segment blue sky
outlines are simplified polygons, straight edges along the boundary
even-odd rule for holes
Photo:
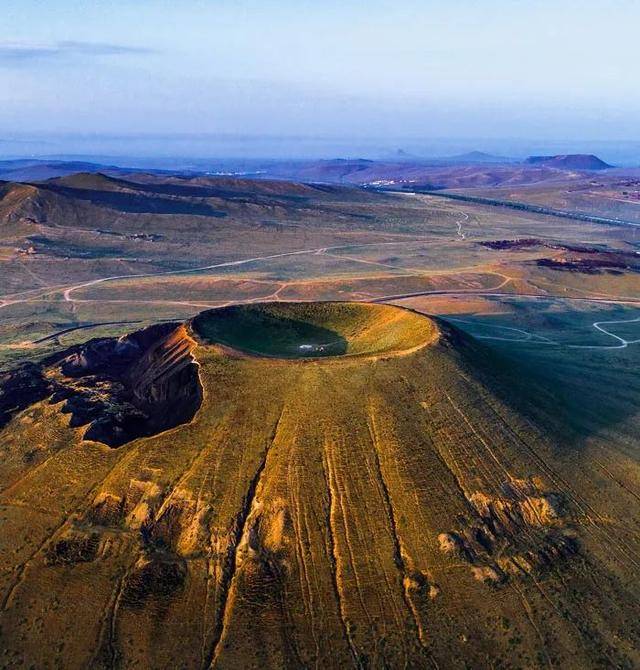
[[[0,137],[13,133],[215,133],[344,137],[525,137],[563,139],[633,139],[640,125],[640,90],[637,71],[640,4],[637,0],[455,0],[354,1],[142,0],[3,0],[0,36]]]

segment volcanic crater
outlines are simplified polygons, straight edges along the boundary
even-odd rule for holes
[[[223,345],[238,351],[258,356],[291,359],[306,358],[386,356],[398,355],[413,351],[436,341],[440,331],[433,320],[408,310],[383,305],[343,302],[306,303],[302,302],[273,302],[233,306],[203,312],[192,321],[193,332],[205,343]]]

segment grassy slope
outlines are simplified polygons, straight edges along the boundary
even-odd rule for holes
[[[18,416],[5,431],[6,456],[0,465],[2,533],[2,593],[8,594],[1,622],[9,665],[24,662],[74,667],[124,665],[240,668],[319,666],[423,667],[435,661],[439,667],[632,667],[638,663],[638,592],[632,578],[638,560],[637,523],[622,516],[623,505],[637,504],[630,492],[598,477],[594,464],[584,459],[567,460],[539,430],[513,411],[477,375],[475,362],[483,350],[457,335],[407,356],[383,360],[348,358],[318,362],[230,357],[205,344],[196,349],[204,391],[204,404],[192,424],[112,450],[79,440],[79,432],[68,428],[55,407],[40,405]],[[498,503],[504,495],[504,484],[533,477],[540,489],[563,495],[568,511],[548,527],[554,532],[573,528],[581,543],[579,555],[551,562],[545,571],[513,575],[501,586],[481,583],[466,560],[440,551],[438,536],[479,521],[472,497],[479,492]],[[136,604],[127,599],[127,585],[139,577],[146,560],[179,565],[187,574],[181,587],[166,590],[156,582]],[[46,566],[46,549],[64,537],[98,535],[101,549],[92,562]],[[524,524],[516,538],[503,538],[501,556],[540,549],[545,525]],[[153,544],[145,544],[139,527],[144,519],[153,530]],[[95,518],[105,500],[112,501],[110,514]]]

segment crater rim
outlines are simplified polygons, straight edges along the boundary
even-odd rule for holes
[[[407,355],[439,341],[441,332],[437,322],[428,316],[403,307],[371,302],[331,301],[274,301],[236,304],[203,311],[191,320],[190,329],[200,346],[217,347],[235,356],[291,361],[333,361],[369,358],[384,358]]]

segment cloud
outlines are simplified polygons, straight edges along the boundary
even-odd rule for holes
[[[153,54],[155,50],[143,47],[105,43],[82,42],[76,41],[61,41],[52,43],[0,42],[0,65],[18,65],[33,62],[51,62],[67,60],[76,57],[90,57],[136,55],[142,55]]]

